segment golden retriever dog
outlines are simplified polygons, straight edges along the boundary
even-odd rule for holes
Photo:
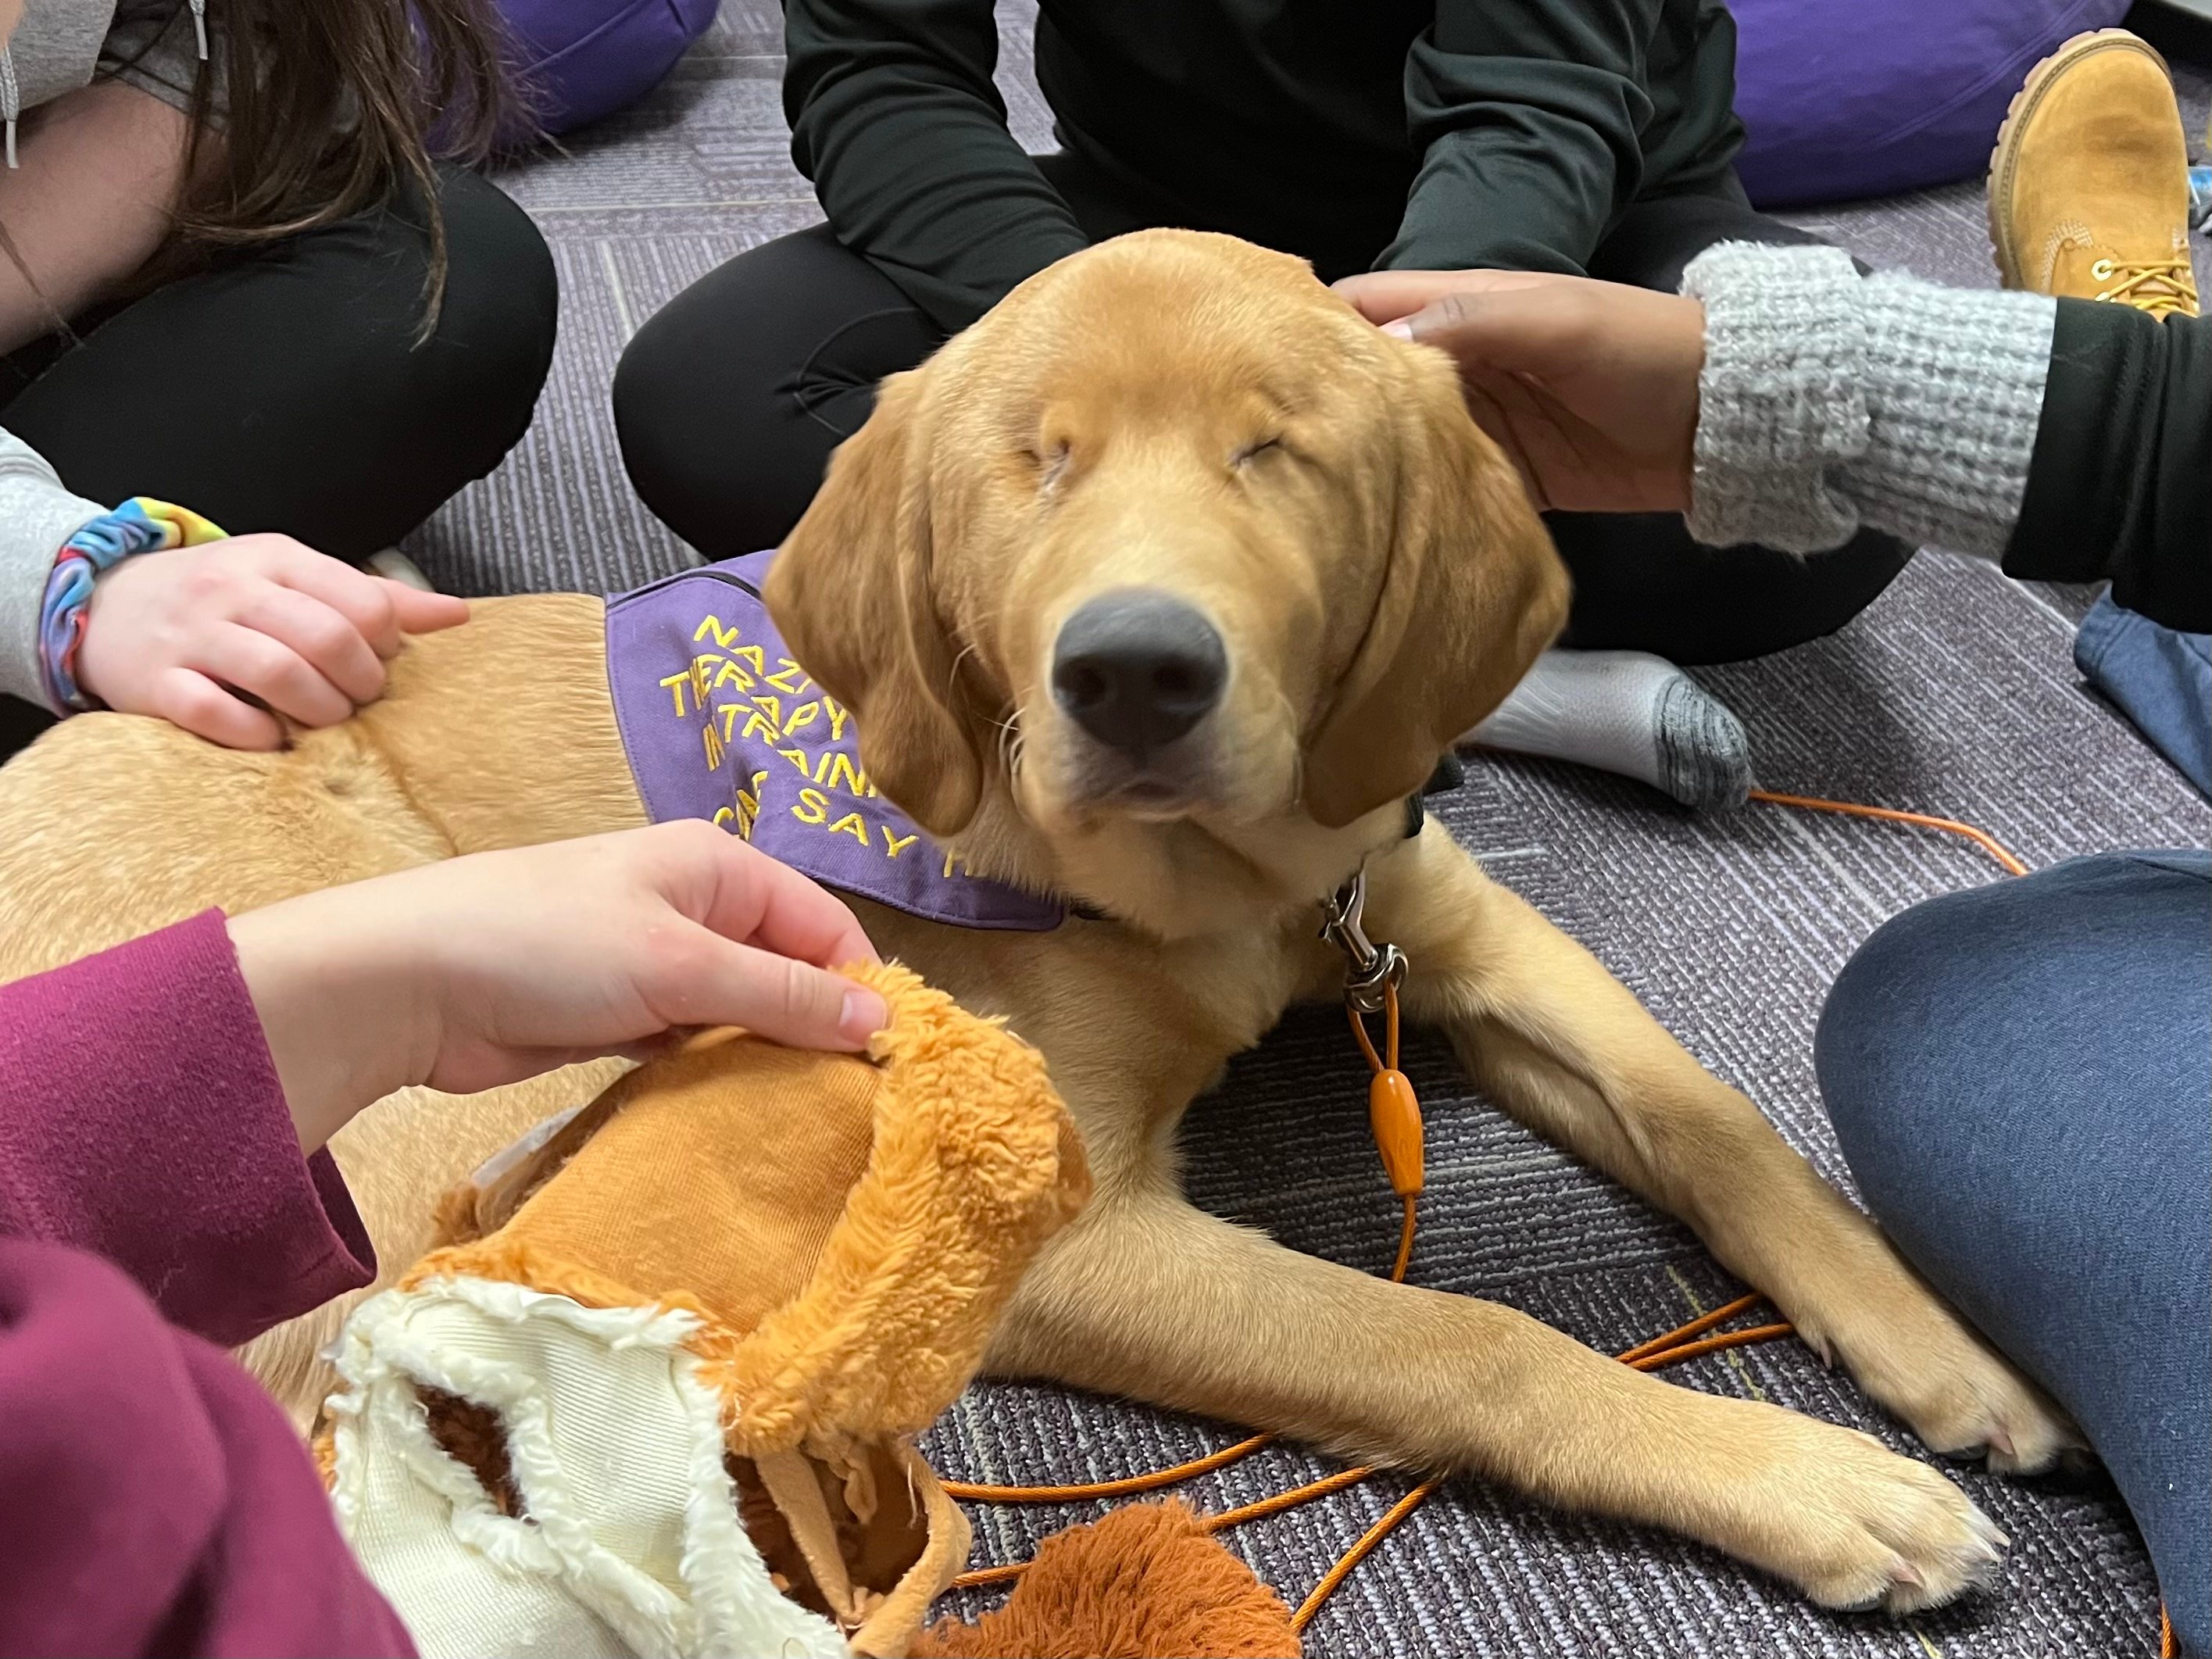
[[[878,946],[1041,1048],[1085,1135],[1097,1195],[1028,1277],[990,1356],[994,1370],[1111,1393],[1293,1436],[1361,1460],[1477,1474],[1566,1506],[1679,1530],[1781,1576],[1824,1605],[1905,1609],[1947,1601],[1994,1571],[2002,1539],[1949,1480],[1862,1435],[1765,1404],[1692,1392],[1615,1363],[1516,1311],[1305,1257],[1192,1206],[1179,1193],[1174,1136],[1184,1109],[1295,1000],[1339,995],[1345,959],[1316,937],[1322,902],[1364,866],[1369,933],[1405,951],[1407,1015],[1447,1032],[1474,1078],[1504,1109],[1695,1228],[1713,1254],[1935,1449],[2033,1470],[2071,1440],[2064,1420],[1914,1276],[1875,1227],[1785,1146],[1748,1098],[1705,1073],[1602,968],[1431,824],[1407,838],[1406,804],[1450,743],[1500,702],[1563,622],[1567,578],[1510,468],[1468,416],[1449,362],[1369,327],[1297,261],[1221,237],[1156,231],[1102,244],[1037,276],[918,370],[892,378],[775,563],[766,598],[806,672],[854,713],[872,780],[973,870],[1071,901],[1072,918],[1050,932],[980,932],[857,905]],[[0,975],[33,971],[216,903],[234,909],[429,860],[641,823],[611,705],[599,600],[534,596],[483,603],[466,627],[413,643],[380,703],[275,756],[222,751],[153,720],[99,714],[67,721],[0,775]],[[465,1100],[410,1091],[366,1112],[334,1146],[388,1270],[422,1248],[437,1195],[531,1123],[597,1091],[605,1065]],[[297,1411],[312,1408],[334,1308],[256,1343],[246,1358]]]

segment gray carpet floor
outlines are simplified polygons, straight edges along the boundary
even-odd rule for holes
[[[1355,1573],[1311,1627],[1310,1654],[1574,1656],[1775,1655],[1785,1659],[2049,1659],[2154,1653],[2157,1595],[2140,1541],[2100,1478],[2013,1483],[1965,1470],[1959,1477],[2015,1542],[2002,1584],[1954,1609],[1905,1620],[1818,1613],[1759,1575],[1672,1537],[1555,1514],[1472,1480],[1455,1481]],[[1996,877],[1982,854],[1952,837],[1760,807],[1699,819],[1632,784],[1562,766],[1483,760],[1440,812],[1457,836],[1617,972],[1710,1068],[1749,1092],[1826,1175],[1849,1189],[1812,1075],[1810,1037],[1825,987],[1854,947],[1884,919],[1920,898]],[[563,286],[561,347],[534,428],[503,468],[451,505],[410,547],[445,586],[471,594],[538,587],[617,592],[692,561],[627,488],[605,398],[618,352],[639,321],[723,258],[819,216],[789,158],[778,99],[781,18],[771,0],[726,0],[720,21],[652,100],[504,176],[550,239]],[[2205,844],[2212,811],[2077,679],[2069,652],[2088,592],[2011,585],[1984,566],[1930,552],[1840,635],[1779,657],[1703,674],[1746,719],[1767,787],[1936,812],[1984,826],[2033,866],[2111,847]],[[1735,1292],[1685,1231],[1507,1121],[1459,1080],[1441,1046],[1416,1042],[1409,1062],[1430,1120],[1430,1192],[1411,1276],[1421,1285],[1506,1301],[1608,1350],[1656,1334]],[[1394,1242],[1394,1208],[1364,1128],[1363,1068],[1334,1016],[1294,1018],[1193,1112],[1188,1133],[1190,1184],[1198,1200],[1308,1251],[1379,1271]],[[1235,1430],[1055,1389],[983,1383],[970,1390],[928,1444],[945,1474],[988,1481],[1062,1482],[1120,1476],[1214,1449]],[[1872,263],[1974,287],[1994,283],[1976,185],[1802,216]],[[1395,1477],[1231,1534],[1232,1544],[1293,1603],[1407,1485]],[[1689,1386],[1772,1400],[1911,1447],[1898,1428],[1793,1344],[1702,1359],[1675,1374]],[[1322,1459],[1281,1448],[1194,1486],[1201,1507],[1228,1508],[1324,1471]],[[1049,147],[1048,120],[1028,76],[1028,10],[1006,5],[1002,77],[1016,132],[1034,149]],[[977,1560],[1007,1560],[1095,1506],[978,1512]],[[2184,100],[2201,138],[2212,82],[2184,70]]]

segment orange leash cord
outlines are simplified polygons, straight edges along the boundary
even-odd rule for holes
[[[1370,1127],[1403,1211],[1399,1243],[1389,1279],[1403,1283],[1414,1240],[1418,1204],[1425,1180],[1423,1128],[1418,1101],[1410,1082],[1398,1068],[1401,1021],[1395,983],[1383,987],[1384,1043],[1379,1053],[1357,1008],[1347,1008],[1356,1038],[1373,1072],[1370,1087]],[[1125,1479],[1071,1486],[1006,1486],[947,1481],[945,1489],[957,1500],[1008,1503],[1064,1502],[1125,1497],[1170,1486],[1238,1462],[1271,1443],[1274,1437],[1262,1433],[1186,1463]],[[1753,1294],[1619,1355],[1622,1362],[1647,1371],[1721,1349],[1786,1336],[1792,1328],[1778,1323],[1709,1337],[1703,1334],[1751,1308],[1761,1299]],[[1442,1485],[1443,1477],[1434,1475],[1398,1500],[1335,1562],[1291,1618],[1292,1628],[1300,1632],[1353,1570]],[[1203,1520],[1209,1534],[1277,1514],[1358,1485],[1380,1472],[1370,1466],[1346,1469]],[[1012,1582],[1027,1570],[1028,1561],[964,1571],[952,1581],[953,1588],[975,1588]]]
[[[1824,799],[1775,793],[1754,788],[1749,792],[1748,799],[1798,809],[1828,812],[1934,829],[1959,836],[1976,842],[2012,876],[2027,875],[2028,866],[1986,832],[1955,820],[1929,815]]]
[[[1400,1019],[1395,982],[1384,986],[1385,1043],[1379,1054],[1357,1006],[1346,1006],[1355,1036],[1374,1073],[1370,1085],[1370,1128],[1404,1212],[1400,1240],[1389,1280],[1402,1283],[1410,1261],[1423,1180],[1423,1128],[1417,1097],[1398,1066]],[[1235,1463],[1270,1444],[1275,1437],[1264,1432],[1183,1464],[1116,1480],[1056,1486],[1007,1486],[947,1481],[944,1487],[955,1499],[1006,1503],[1068,1502],[1129,1496],[1168,1487]],[[1788,1322],[1771,1322],[1734,1332],[1705,1334],[1759,1304],[1761,1296],[1750,1293],[1614,1357],[1634,1369],[1649,1372],[1715,1352],[1778,1340],[1794,1332]],[[1302,1635],[1319,1610],[1361,1562],[1442,1486],[1444,1475],[1428,1477],[1392,1505],[1334,1563],[1291,1618],[1292,1630]],[[1772,805],[1930,828],[1961,836],[1978,844],[2012,876],[2028,874],[2028,866],[1986,832],[1957,821],[1931,815],[1753,789],[1748,798]],[[1276,1514],[1360,1484],[1381,1471],[1359,1466],[1203,1520],[1209,1534]],[[962,1572],[952,1580],[952,1588],[975,1588],[1011,1582],[1027,1571],[1028,1561]],[[2160,1605],[2159,1659],[2175,1659],[2177,1648],[2166,1610]]]

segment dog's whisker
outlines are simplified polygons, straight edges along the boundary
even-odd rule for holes
[[[976,649],[975,641],[970,641],[963,644],[954,654],[949,665],[944,690],[948,702],[957,702],[957,690],[961,666]]]
[[[1018,780],[1025,748],[1025,732],[1023,726],[1023,712],[1018,704],[1006,719],[994,721],[1000,732],[999,748],[1002,768],[1010,781]]]

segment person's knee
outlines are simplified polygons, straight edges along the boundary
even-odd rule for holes
[[[632,486],[650,511],[688,540],[719,495],[717,473],[730,470],[731,458],[721,454],[710,428],[703,428],[695,405],[701,368],[689,333],[663,312],[647,320],[625,347],[618,361],[610,393],[618,446]]]
[[[2179,1626],[2206,1631],[2203,1377],[2212,1153],[2203,1119],[2212,1075],[2204,993],[2212,958],[2206,927],[2212,860],[2200,849],[2087,857],[1914,907],[1875,932],[1839,975],[1816,1032],[1815,1065],[1839,1142],[1868,1205],[1903,1253],[1959,1310],[2054,1395],[2102,1455],[2142,1529]]]
[[[344,424],[362,451],[402,475],[377,483],[364,471],[360,483],[378,499],[357,505],[379,544],[404,532],[467,483],[489,473],[526,432],[550,369],[557,325],[557,281],[549,248],[529,216],[490,182],[456,168],[441,167],[439,204],[445,246],[442,273],[434,266],[432,239],[418,203],[346,222],[317,238],[322,294],[317,308],[294,326],[320,326],[334,336],[329,353],[345,376]]]
[[[1911,1201],[1909,1194],[1889,1188],[1929,1170],[1927,1160],[1945,1139],[1921,1119],[1942,1089],[1930,1087],[1929,1070],[1948,1066],[1945,1009],[1972,969],[1966,954],[1980,890],[1917,905],[1889,920],[1865,941],[1837,976],[1819,1018],[1814,1042],[1815,1067],[1824,1102],[1847,1162],[1877,1212]]]
[[[770,241],[738,256],[675,297],[641,328],[624,351],[612,386],[613,410],[625,465],[641,499],[672,530],[712,558],[778,544],[814,496],[833,448],[866,420],[878,381],[924,359],[939,342],[933,326],[891,282],[820,226]]]
[[[549,373],[557,332],[558,283],[550,248],[529,216],[495,185],[471,173],[444,173],[441,201],[447,242],[447,270],[434,336],[418,352],[443,437],[465,453],[471,477],[483,476],[510,450],[527,428]]]
[[[2092,1108],[2110,1069],[2152,1064],[2141,1045],[2113,1047],[2119,1033],[2194,973],[2201,984],[2207,872],[2203,853],[2118,853],[2075,859],[2033,874],[1929,900],[1893,918],[1873,934],[1838,975],[1815,1031],[1814,1059],[1821,1091],[1846,1159],[1876,1212],[1906,1208],[1934,1184],[1975,1178],[1992,1139],[2014,1146],[2027,1133],[2049,1138],[2058,1108]],[[2051,1110],[2028,1109],[2027,1096],[2046,1097]]]
[[[820,471],[820,458],[800,458],[796,465],[809,475],[802,488],[787,477],[794,465],[780,422],[763,405],[777,396],[757,375],[729,374],[702,365],[696,332],[665,310],[641,326],[619,359],[611,393],[617,442],[631,485],[647,508],[679,537],[708,558],[731,557],[779,544],[804,507]]]
[[[648,508],[681,538],[709,558],[741,555],[780,544],[812,498],[839,434],[812,418],[789,380],[799,368],[778,362],[769,341],[751,338],[751,330],[775,328],[767,315],[725,314],[723,307],[744,295],[690,292],[647,321],[624,349],[610,392],[618,443],[631,484]]]

